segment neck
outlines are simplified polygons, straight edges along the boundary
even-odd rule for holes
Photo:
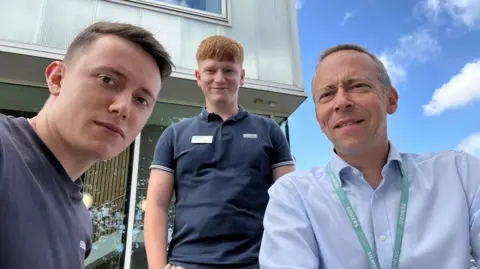
[[[360,154],[342,154],[336,151],[337,155],[350,165],[354,167],[360,171],[367,182],[374,190],[378,187],[381,182],[382,178],[381,172],[383,168],[387,161],[389,150],[390,149],[388,139],[383,142],[378,144],[378,146],[374,148],[367,152],[363,152]]]
[[[234,104],[230,103],[212,105],[212,104],[207,103],[206,108],[206,110],[210,113],[214,113],[220,116],[224,121],[237,114],[239,110],[238,105],[236,102]]]
[[[70,178],[74,181],[78,179],[95,161],[83,154],[74,150],[64,139],[62,139],[57,130],[49,124],[48,118],[45,112],[41,111],[36,117],[32,118],[30,122],[34,130],[40,138],[46,145],[58,160]]]

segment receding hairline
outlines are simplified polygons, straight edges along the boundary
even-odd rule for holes
[[[313,87],[319,65],[329,56],[335,53],[343,51],[355,51],[363,54],[368,56],[373,62],[376,68],[377,78],[382,85],[385,90],[392,89],[393,87],[391,80],[385,67],[378,57],[377,57],[372,53],[365,48],[359,45],[355,44],[341,44],[326,49],[322,52],[318,58],[317,63],[315,67],[314,75],[311,81],[311,87],[313,92]]]

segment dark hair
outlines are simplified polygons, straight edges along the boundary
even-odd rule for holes
[[[171,75],[174,65],[169,54],[161,44],[155,38],[152,33],[141,27],[130,24],[109,22],[100,21],[89,26],[77,35],[69,46],[66,53],[64,60],[67,63],[73,61],[75,53],[82,48],[86,48],[103,35],[112,35],[123,38],[136,44],[143,48],[143,50],[153,57],[160,71],[161,78],[163,79],[168,77]]]

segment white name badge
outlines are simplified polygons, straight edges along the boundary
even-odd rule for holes
[[[192,136],[192,138],[191,143],[195,144],[199,144],[212,143],[213,139],[213,136]]]
[[[243,134],[244,139],[245,138],[256,139],[258,138],[258,135],[257,134],[253,134],[245,133],[247,134]]]

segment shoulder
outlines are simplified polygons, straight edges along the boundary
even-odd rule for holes
[[[15,125],[16,118],[11,116],[3,115],[5,114],[0,114],[0,133],[2,134],[10,130],[11,129],[11,125]]]
[[[194,116],[196,117],[186,118],[181,120],[181,121],[171,124],[167,129],[171,129],[173,132],[178,133],[187,130],[192,127],[200,123],[202,121],[201,120],[200,116]]]
[[[454,182],[460,182],[464,189],[464,190],[477,189],[480,183],[480,177],[478,177],[478,170],[480,167],[480,159],[467,152],[456,150],[449,150],[447,151],[440,151],[423,154],[402,154],[407,166],[406,169],[413,172],[418,175],[425,177],[425,180],[429,180],[438,184],[448,184],[449,187]]]
[[[262,116],[251,113],[248,113],[247,117],[251,123],[263,125],[266,127],[269,127],[275,125],[276,127],[276,124],[272,119]]]
[[[176,135],[181,134],[187,132],[188,132],[189,129],[196,125],[200,121],[200,117],[198,116],[194,116],[196,117],[182,119],[181,121],[170,124],[162,133],[162,136],[171,136],[172,138],[178,136]]]
[[[269,118],[262,116],[254,114],[249,113],[247,117],[248,117],[248,123],[253,126],[255,126],[255,130],[263,132],[267,134],[272,138],[275,139],[279,138],[279,134],[283,134],[283,133],[277,123],[273,120]]]
[[[459,160],[464,159],[475,159],[474,156],[466,152],[458,150],[446,150],[444,151],[436,151],[422,154],[410,153],[401,153],[402,158],[406,160],[410,163],[416,165],[432,165],[439,168],[445,168],[445,165],[452,165],[456,164]]]
[[[24,118],[18,118],[11,116],[0,114],[0,143],[6,143],[6,141],[9,141],[14,142],[13,138],[17,138],[22,137],[21,133],[25,133],[25,129],[24,126],[27,120]]]
[[[5,168],[9,166],[12,167],[12,162],[16,161],[16,157],[24,157],[32,149],[27,146],[29,137],[25,127],[27,123],[25,118],[17,118],[0,114],[0,178],[3,176],[1,172],[3,172]],[[8,155],[8,159],[6,158]]]

